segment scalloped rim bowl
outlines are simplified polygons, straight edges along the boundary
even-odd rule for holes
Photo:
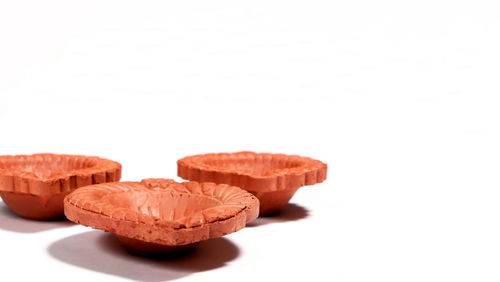
[[[121,164],[113,161],[101,158],[77,155],[36,154],[32,155],[0,156],[0,195],[7,206],[15,213],[26,219],[47,220],[64,216],[63,199],[67,194],[80,187],[99,183],[119,181],[121,177]]]
[[[253,195],[239,188],[223,184],[188,182],[178,183],[170,179],[146,179],[139,182],[123,182],[107,183],[83,187],[68,195],[64,201],[65,213],[68,219],[77,223],[116,234],[125,247],[134,253],[166,252],[192,248],[200,241],[225,235],[239,230],[258,216],[259,202]]]
[[[219,184],[226,184],[240,187],[254,194],[260,201],[260,214],[264,215],[274,213],[286,205],[300,187],[307,185],[313,185],[326,180],[327,170],[327,165],[320,161],[305,157],[292,155],[246,152],[238,152],[236,153],[217,153],[189,156],[178,160],[178,176],[185,179],[200,182],[211,182]]]

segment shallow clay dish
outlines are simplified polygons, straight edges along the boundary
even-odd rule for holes
[[[258,199],[251,194],[239,188],[223,184],[189,182],[177,183],[170,179],[146,179],[139,182],[122,182],[99,184],[81,188],[70,194],[64,200],[65,215],[70,220],[80,224],[116,234],[128,250],[137,254],[153,255],[157,253],[173,252],[193,249],[199,241],[222,236],[239,230],[258,216],[259,204]]]
[[[291,155],[245,152],[197,155],[191,156],[178,160],[178,176],[191,181],[222,183],[240,187],[254,194],[260,201],[260,215],[274,213],[287,204],[294,194],[301,186],[314,184],[322,182],[326,179],[327,167],[325,163],[305,157]]]
[[[25,218],[42,220],[56,218],[64,216],[63,200],[66,195],[77,188],[88,185],[107,182],[119,181],[121,174],[121,165],[113,161],[96,157],[92,157],[72,155],[38,154],[32,155],[0,156],[0,195],[5,203],[12,211]]]

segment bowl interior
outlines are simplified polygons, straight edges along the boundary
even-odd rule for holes
[[[60,173],[65,172],[88,168],[95,166],[97,161],[89,158],[82,159],[62,158],[26,158],[22,159],[13,159],[8,161],[0,162],[0,169],[9,169],[29,173],[40,179],[50,178],[50,177]]]
[[[254,158],[230,157],[221,159],[219,158],[208,158],[200,161],[204,165],[209,166],[217,169],[237,171],[259,176],[268,176],[279,170],[295,168],[302,166],[305,163],[297,159],[285,158],[265,158],[258,155]]]
[[[221,201],[206,196],[182,193],[177,193],[173,191],[156,191],[152,192],[142,191],[133,191],[135,192],[118,193],[110,194],[103,197],[100,201],[118,208],[124,208],[140,214],[146,215],[164,221],[175,221],[206,209],[221,205]]]

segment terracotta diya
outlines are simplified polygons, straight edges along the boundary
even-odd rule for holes
[[[14,212],[24,218],[41,220],[57,218],[64,216],[63,200],[66,195],[77,188],[98,183],[119,181],[121,174],[121,165],[113,161],[96,157],[92,157],[73,155],[39,154],[32,155],[0,156],[0,196],[8,207]]]
[[[291,155],[247,152],[239,152],[235,153],[228,153],[208,154],[191,156],[178,160],[178,176],[192,181],[222,183],[240,187],[254,194],[260,201],[260,215],[270,214],[277,211],[288,203],[297,190],[304,185],[311,185],[322,182],[326,179],[327,167],[325,163],[305,157]]]
[[[152,255],[168,253],[193,249],[199,241],[222,236],[239,230],[258,216],[259,204],[258,199],[251,194],[239,188],[223,184],[188,182],[178,183],[170,179],[146,179],[139,182],[122,182],[99,184],[81,188],[70,194],[64,200],[65,215],[70,220],[80,224],[116,234],[123,245],[133,253],[144,255]]]

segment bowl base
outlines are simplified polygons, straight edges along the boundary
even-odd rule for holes
[[[187,255],[193,252],[198,244],[198,242],[185,245],[174,246],[164,245],[153,243],[143,241],[122,236],[114,234],[123,246],[127,249],[127,251],[135,255],[146,257],[163,258],[175,258]]]
[[[64,218],[63,198],[70,192],[65,192],[52,195],[37,195],[11,192],[1,191],[0,196],[9,209],[18,215],[26,219],[35,220],[50,220]]]
[[[276,213],[288,203],[298,189],[281,190],[277,191],[263,192],[255,192],[249,191],[257,197],[260,201],[259,216],[270,216]]]

